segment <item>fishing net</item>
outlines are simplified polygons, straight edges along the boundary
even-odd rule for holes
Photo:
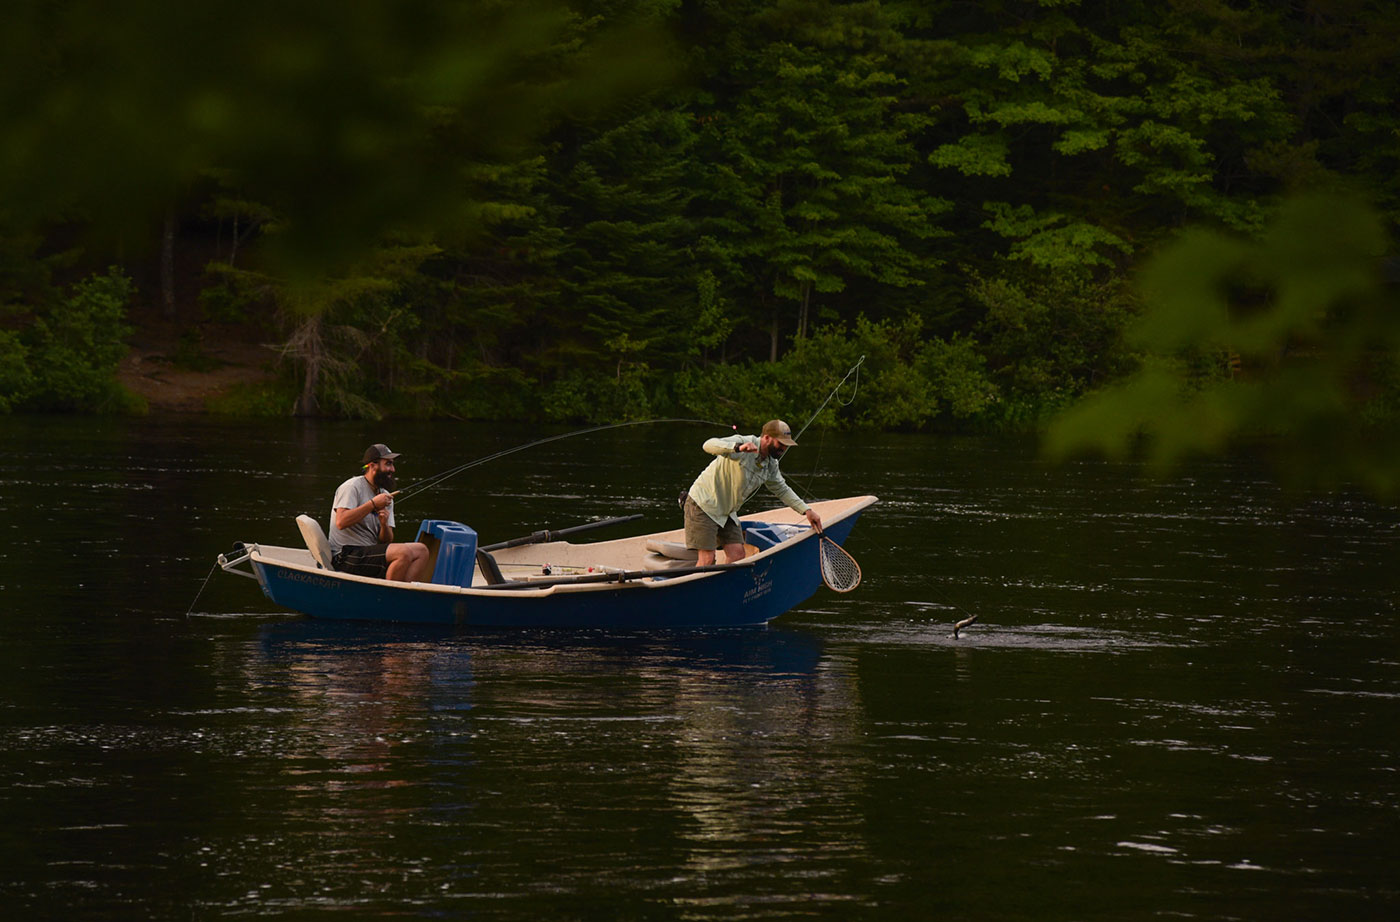
[[[854,590],[861,582],[861,570],[854,558],[832,539],[823,535],[820,540],[819,548],[820,566],[823,580],[828,587],[834,591],[844,593]]]

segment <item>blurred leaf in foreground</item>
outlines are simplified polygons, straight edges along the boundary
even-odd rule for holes
[[[1290,201],[1258,239],[1246,240],[1207,231],[1192,232],[1161,252],[1147,265],[1140,280],[1146,308],[1128,332],[1130,344],[1144,355],[1137,374],[1086,397],[1053,420],[1043,447],[1052,459],[1093,452],[1115,458],[1139,456],[1158,474],[1168,472],[1185,458],[1253,444],[1277,459],[1282,479],[1298,487],[1330,489],[1352,482],[1383,498],[1400,495],[1400,316],[1396,287],[1384,278],[1389,242],[1376,212],[1361,203],[1335,196],[1311,196]]]
[[[313,274],[375,245],[380,234],[398,228],[472,223],[470,164],[506,154],[563,112],[571,114],[657,82],[663,50],[643,8],[604,25],[550,0],[374,0],[351,4],[321,0],[170,3],[134,0],[114,5],[85,0],[17,0],[7,5],[0,47],[0,198],[6,219],[23,227],[65,221],[127,245],[147,238],[169,208],[211,175],[259,199],[277,215],[267,242],[290,270]]]

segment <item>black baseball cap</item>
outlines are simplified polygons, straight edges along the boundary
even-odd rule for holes
[[[363,465],[367,465],[383,459],[394,459],[399,457],[399,453],[393,452],[384,443],[376,443],[366,449],[362,463]]]

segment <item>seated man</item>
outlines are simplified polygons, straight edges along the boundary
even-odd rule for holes
[[[394,514],[392,493],[394,489],[395,459],[399,456],[381,442],[367,448],[362,463],[363,474],[352,477],[340,485],[334,496],[329,536],[334,568],[341,572],[400,581],[423,581],[427,575],[430,554],[423,543],[393,543]]]

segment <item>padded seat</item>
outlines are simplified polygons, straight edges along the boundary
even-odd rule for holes
[[[695,566],[695,560],[686,560],[666,557],[661,555],[654,554],[648,556],[643,562],[643,569],[650,571],[660,571]]]
[[[645,545],[648,551],[674,560],[694,562],[698,556],[698,550],[687,548],[683,543],[662,541],[655,539],[648,539]]]
[[[303,514],[296,517],[296,522],[308,549],[317,565],[320,569],[334,570],[330,545],[323,529],[317,520],[307,515]]]

